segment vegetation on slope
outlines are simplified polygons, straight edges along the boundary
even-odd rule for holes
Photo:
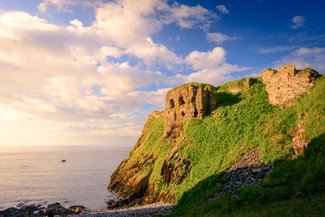
[[[194,119],[190,120],[185,124],[184,131],[176,140],[173,146],[177,147],[179,155],[185,158],[189,158],[192,163],[192,168],[189,174],[181,184],[171,184],[178,201],[185,192],[192,188],[201,181],[215,174],[221,173],[227,169],[250,149],[255,147],[259,148],[263,164],[273,162],[280,159],[287,159],[293,155],[292,144],[292,137],[290,133],[296,126],[296,110],[292,107],[285,110],[272,106],[268,103],[266,91],[262,82],[258,81],[248,89],[243,89],[240,94],[230,94],[226,85],[217,89],[215,94],[218,99],[222,98],[222,102],[212,115],[207,117],[202,120]],[[240,85],[241,81],[237,81],[237,83],[234,82],[230,85]],[[216,187],[208,189],[214,192]],[[159,180],[159,175],[158,173],[156,179]],[[161,181],[160,185],[165,185]]]
[[[289,206],[297,207],[306,201],[303,197],[308,197],[316,192],[320,192],[319,200],[324,200],[325,170],[324,131],[325,133],[324,104],[325,80],[324,76],[317,79],[315,84],[308,93],[299,98],[293,106],[283,109],[270,105],[264,85],[259,79],[249,88],[243,88],[244,80],[235,81],[213,89],[213,95],[218,99],[218,107],[213,113],[202,120],[196,119],[188,120],[184,125],[182,133],[175,139],[163,139],[163,118],[151,117],[149,118],[137,143],[129,156],[128,160],[121,164],[119,171],[125,171],[120,173],[123,185],[132,185],[132,179],[142,179],[148,175],[148,188],[144,193],[145,200],[150,201],[164,200],[178,203],[174,215],[194,216],[237,215],[239,207],[247,212],[249,216],[257,215],[260,211],[262,203],[268,202],[270,208],[278,204],[277,200],[281,200]],[[253,148],[259,149],[261,163],[271,163],[275,165],[273,170],[259,186],[247,187],[238,190],[239,197],[235,199],[230,197],[224,196],[218,199],[213,199],[216,194],[222,190],[222,174],[248,151]],[[304,121],[305,129],[303,136],[310,144],[305,154],[295,159],[292,140],[299,121]],[[189,173],[179,174],[183,178],[166,181],[162,174],[162,169],[166,161],[176,169],[179,162],[187,162],[191,161],[190,168],[180,168]],[[237,93],[231,93],[228,88],[236,85],[242,90]],[[287,205],[278,206],[278,212],[282,212]],[[322,203],[314,203],[323,212]],[[139,166],[146,161],[145,166]],[[309,208],[304,210],[309,213]]]
[[[252,132],[245,132],[249,135],[256,132],[257,140],[240,140],[255,145],[264,151],[263,157],[264,162],[274,162],[274,169],[259,186],[244,187],[238,190],[238,198],[233,198],[225,196],[215,200],[211,200],[211,196],[215,195],[219,189],[215,186],[220,186],[222,172],[217,172],[202,181],[190,190],[184,193],[175,210],[172,216],[291,216],[318,216],[325,213],[325,121],[324,113],[325,104],[325,76],[317,79],[315,86],[306,94],[299,98],[293,106],[283,110],[279,110],[275,108],[265,109],[260,120],[256,122]],[[291,136],[290,132],[294,129],[297,119],[304,121],[305,127],[304,138],[310,142],[309,146],[304,155],[300,156],[296,159],[292,158],[293,151],[290,146]],[[195,141],[205,141],[199,136]],[[259,97],[260,93],[254,96],[256,101]],[[229,110],[226,108],[227,114],[231,114]],[[255,112],[254,106],[257,101],[251,107]],[[250,117],[254,116],[253,112],[249,114]],[[238,144],[239,149],[243,147]],[[233,148],[235,144],[231,144]]]

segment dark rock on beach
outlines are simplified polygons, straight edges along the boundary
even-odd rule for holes
[[[25,205],[20,208],[26,215],[31,215],[35,212],[40,210],[42,208],[41,205]]]
[[[34,205],[36,204],[28,205],[18,204],[18,207],[20,208],[9,208],[2,211],[0,211],[0,217],[20,217],[31,216],[36,217],[41,216],[45,216],[44,207],[43,207],[40,205]]]
[[[53,203],[55,204],[50,204],[46,209],[46,213],[48,217],[54,217],[55,215],[66,216],[70,214],[74,214],[75,213],[72,209],[68,209],[64,207],[59,203]]]
[[[18,204],[17,208],[12,207],[4,210],[0,211],[0,217],[46,217],[44,216],[51,217],[58,216],[63,217],[67,216],[71,214],[78,214],[87,209],[83,206],[79,205],[75,205],[68,208],[66,208],[59,203],[54,203],[49,205],[45,208],[45,207],[39,204],[26,205],[22,204]]]
[[[16,208],[9,208],[7,209],[6,209],[2,211],[0,211],[0,217],[24,217],[26,216],[23,210]]]

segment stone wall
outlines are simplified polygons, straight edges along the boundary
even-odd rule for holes
[[[188,119],[195,118],[202,119],[206,115],[210,114],[210,112],[216,108],[216,100],[211,91],[213,87],[209,85],[187,84],[172,90],[167,93],[166,98],[166,107],[164,111],[164,136],[169,137],[176,138],[182,130],[183,126],[183,121]]]
[[[279,70],[269,69],[265,70],[262,74],[262,78],[263,82],[266,86],[266,89],[268,93],[268,97],[270,104],[280,106],[281,108],[285,108],[291,106],[295,98],[304,93],[314,84],[314,80],[317,78],[318,74],[315,70],[309,68],[301,70],[296,70],[294,65],[287,65],[278,69]]]

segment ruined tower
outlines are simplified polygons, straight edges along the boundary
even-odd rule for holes
[[[166,107],[164,113],[164,136],[167,137],[176,138],[182,130],[183,126],[183,121],[188,119],[195,118],[202,119],[206,115],[210,114],[216,107],[217,102],[212,92],[213,86],[209,85],[190,83],[171,90],[167,93],[166,98]]]

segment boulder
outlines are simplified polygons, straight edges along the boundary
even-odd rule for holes
[[[0,217],[24,217],[26,216],[24,211],[20,209],[14,208],[10,208],[6,209],[2,211],[0,211]]]
[[[20,208],[26,215],[31,215],[35,212],[40,210],[40,205],[25,205]]]
[[[67,209],[64,207],[59,203],[53,203],[55,204],[50,204],[46,209],[46,213],[48,217],[54,217],[55,215],[66,216],[70,214],[74,214],[74,211],[70,209]]]

